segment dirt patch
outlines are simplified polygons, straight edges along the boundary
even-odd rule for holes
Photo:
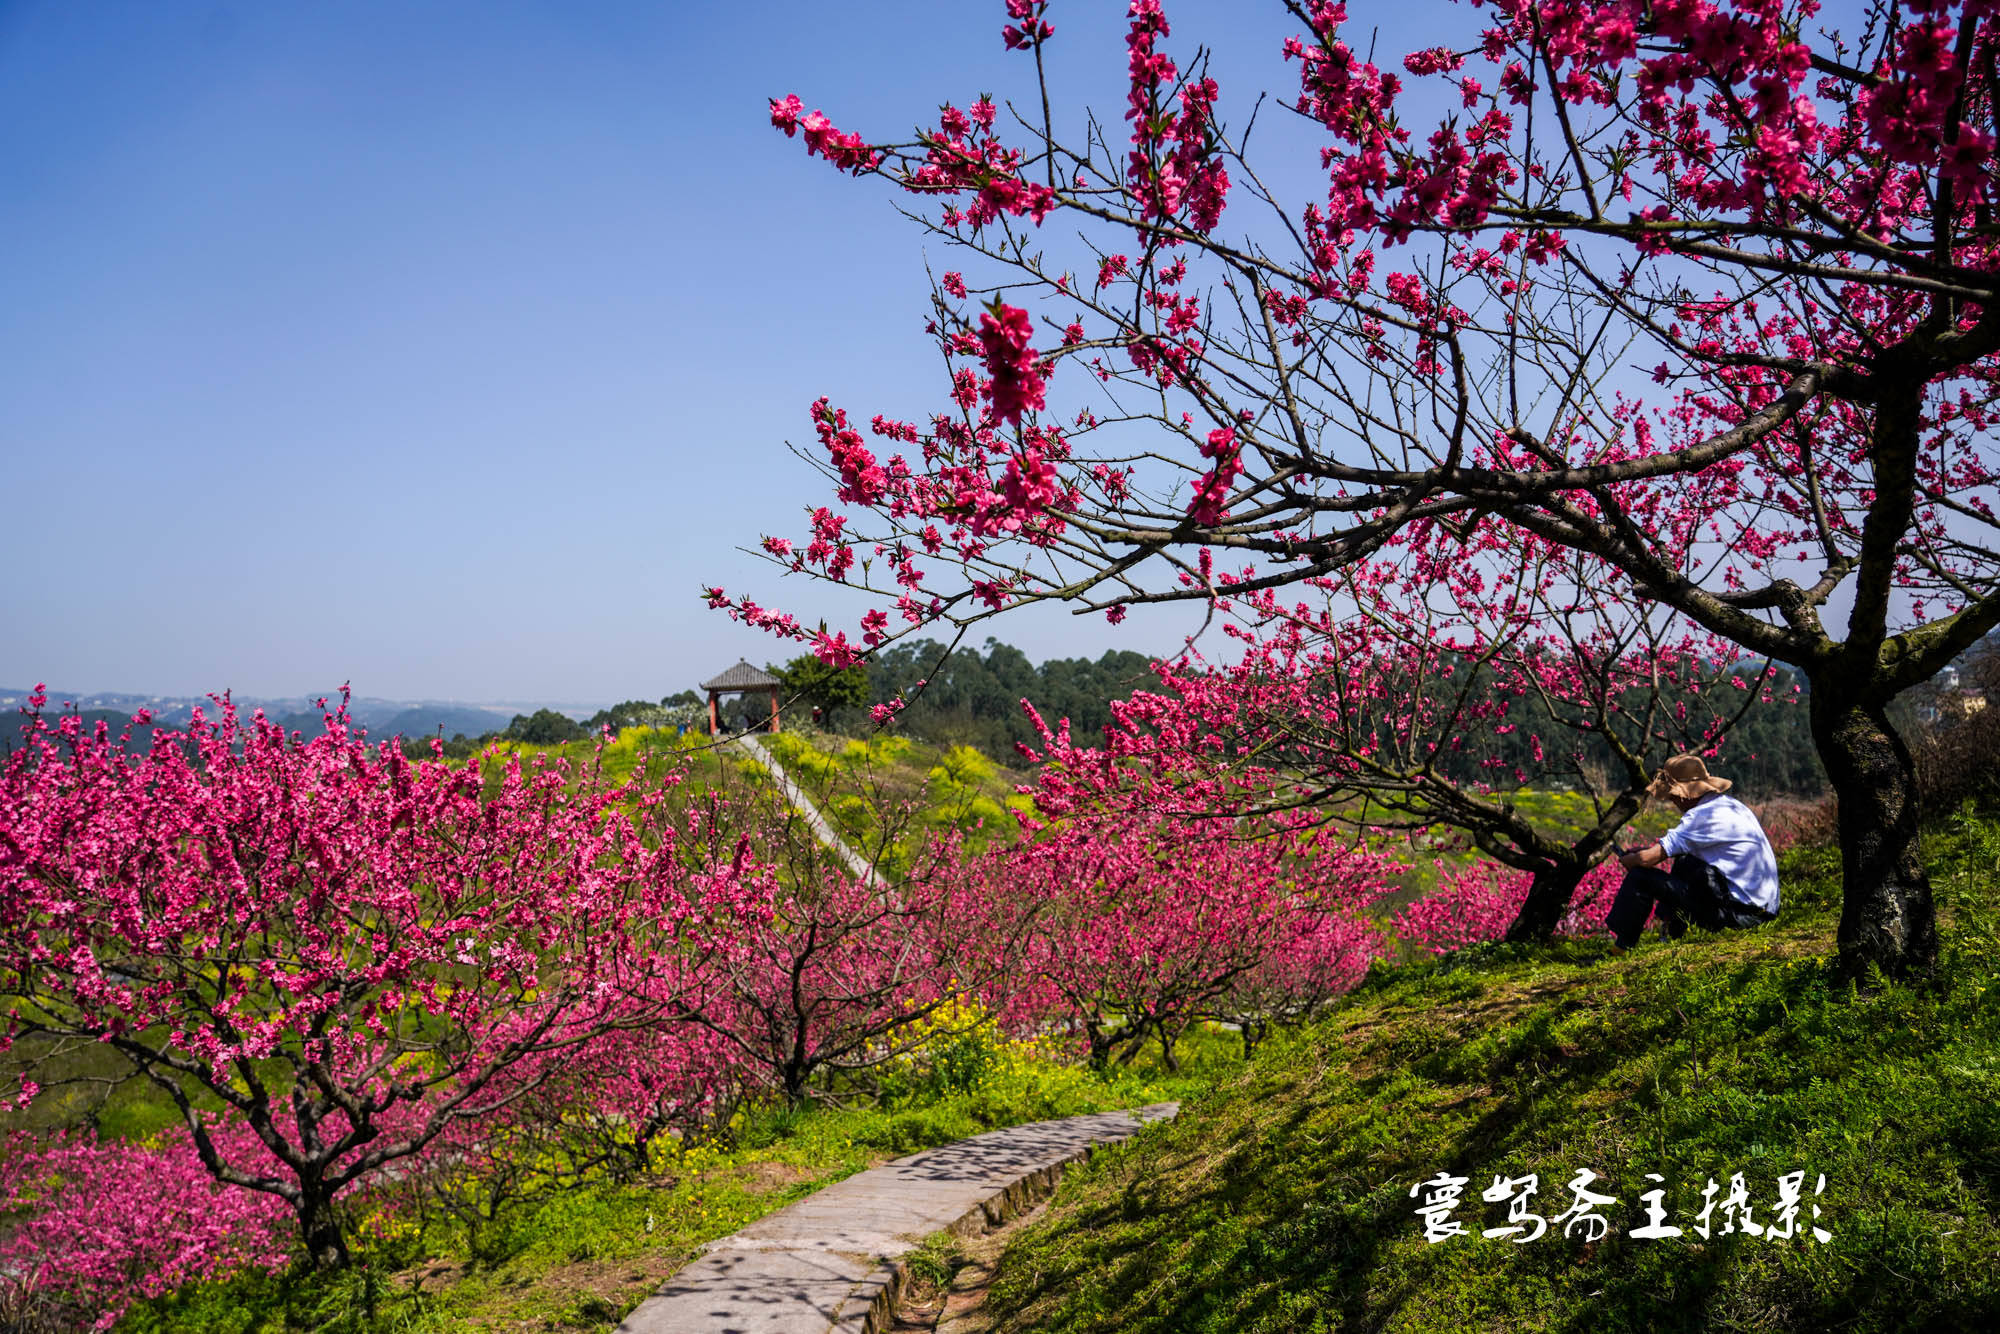
[[[574,1300],[595,1296],[616,1309],[618,1314],[638,1296],[649,1294],[690,1258],[681,1252],[661,1250],[618,1260],[597,1260],[577,1262],[560,1266],[539,1277],[536,1283],[537,1292],[560,1301],[566,1297]]]
[[[616,1321],[685,1264],[691,1256],[676,1250],[659,1250],[622,1259],[572,1262],[516,1282],[516,1286],[533,1288],[538,1305],[571,1313],[572,1319],[497,1319],[490,1313],[472,1316],[473,1328],[553,1330],[575,1328],[577,1320],[597,1328]],[[469,1267],[459,1262],[436,1261],[394,1276],[396,1280],[419,1291],[445,1292],[468,1275]]]
[[[445,1260],[434,1260],[419,1266],[393,1275],[391,1281],[401,1284],[414,1290],[436,1292],[451,1286],[460,1280],[468,1271],[468,1266],[463,1263]]]
[[[758,1194],[767,1194],[813,1179],[816,1174],[789,1163],[773,1161],[758,1161],[745,1164],[738,1170],[739,1178],[747,1189]]]

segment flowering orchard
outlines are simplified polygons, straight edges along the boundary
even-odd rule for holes
[[[1195,1020],[1222,1015],[1244,1027],[1246,1050],[1269,1023],[1304,1017],[1355,983],[1387,945],[1368,920],[1369,909],[1398,883],[1400,869],[1386,858],[1345,846],[1302,813],[1278,811],[1252,818],[1217,816],[1216,811],[1247,810],[1266,776],[1218,767],[1183,739],[1129,726],[1108,728],[1104,747],[1075,746],[1064,723],[1053,729],[1034,718],[1044,740],[1035,815],[1023,819],[1033,837],[1015,860],[1010,906],[1036,904],[1050,919],[1048,929],[1032,933],[1025,1000],[1057,1008],[1086,1038],[1092,1062],[1129,1058],[1153,1035],[1171,1067],[1175,1037]],[[1113,708],[1123,718],[1147,697]]]
[[[689,970],[736,925],[770,910],[736,860],[691,868],[679,853],[683,834],[660,817],[665,792],[576,788],[559,768],[510,766],[489,795],[477,769],[408,761],[396,745],[373,747],[333,714],[323,735],[301,745],[260,715],[245,726],[225,700],[217,720],[198,715],[184,735],[159,733],[143,756],[68,717],[53,729],[36,713],[5,772],[0,854],[0,992],[15,999],[6,1041],[90,1038],[109,1045],[177,1107],[205,1167],[224,1184],[278,1196],[293,1212],[314,1263],[337,1268],[347,1256],[333,1201],[345,1188],[427,1149],[460,1122],[501,1115],[570,1050],[675,1013]],[[217,1121],[245,1125],[253,1138],[218,1139]],[[32,1100],[38,1085],[24,1074],[19,1099]],[[248,1160],[228,1143],[260,1146]]]
[[[838,170],[882,179],[910,195],[920,226],[964,255],[933,291],[931,331],[953,367],[947,395],[914,418],[820,400],[811,411],[838,498],[812,514],[810,541],[771,536],[765,548],[784,567],[879,593],[852,640],[716,588],[710,603],[842,662],[904,630],[1055,598],[1116,622],[1135,603],[1230,598],[1294,584],[1391,551],[1462,569],[1492,540],[1564,553],[1634,619],[1675,619],[1804,675],[1815,741],[1840,802],[1845,898],[1838,940],[1845,970],[1925,971],[1937,953],[1931,891],[1916,852],[1917,808],[1908,749],[1887,719],[1886,704],[2000,624],[1990,426],[2000,334],[1993,227],[1997,8],[1987,0],[1878,0],[1823,14],[1817,0],[1490,0],[1462,5],[1431,46],[1382,67],[1350,45],[1347,7],[1335,0],[1282,0],[1296,33],[1270,54],[1282,104],[1318,138],[1303,197],[1283,198],[1244,147],[1256,90],[1221,89],[1157,0],[1130,3],[1122,131],[1059,103],[1042,74],[1061,14],[1044,0],[1007,0],[1001,40],[1019,56],[1025,118],[1003,117],[991,99],[948,105],[900,139],[844,128],[792,92],[771,102],[773,125]]]
[[[1397,873],[1294,811],[1225,821],[1209,814],[1253,781],[1127,727],[1114,745],[1090,750],[1045,727],[1041,775],[1018,816],[1020,837],[972,849],[958,830],[918,832],[907,810],[873,820],[882,853],[900,846],[893,879],[853,876],[778,797],[689,792],[686,751],[612,783],[600,764],[485,754],[465,766],[366,739],[337,708],[310,740],[218,702],[181,732],[158,730],[143,750],[105,726],[44,718],[39,690],[0,781],[0,991],[10,999],[3,1051],[27,1109],[104,1078],[67,1061],[80,1045],[115,1058],[174,1125],[149,1143],[17,1135],[0,1158],[0,1189],[18,1224],[8,1235],[0,1296],[111,1311],[127,1297],[248,1266],[347,1266],[362,1214],[454,1219],[472,1244],[524,1200],[587,1181],[646,1177],[691,1143],[723,1133],[743,1101],[874,1097],[959,1024],[996,1025],[1011,1038],[1116,1063],[1156,1039],[1169,1065],[1185,1028],[1204,1019],[1240,1022],[1246,1039],[1314,1013],[1361,976],[1387,943],[1366,916]]]

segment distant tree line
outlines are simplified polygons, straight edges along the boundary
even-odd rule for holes
[[[1029,700],[1051,723],[1066,717],[1080,743],[1092,741],[1112,720],[1111,705],[1138,691],[1160,689],[1147,655],[1128,651],[1109,652],[1098,658],[1051,659],[1037,666],[1018,649],[989,638],[981,651],[963,649],[944,659],[944,645],[926,639],[893,645],[851,674],[866,681],[868,706],[890,702],[903,693],[909,700],[893,726],[918,739],[941,744],[968,744],[995,756],[1010,756],[1016,743],[1032,744],[1037,740],[1020,707]],[[1799,678],[1788,669],[1776,668],[1761,694],[1771,695],[1769,702],[1751,702],[1715,764],[1751,797],[1817,794],[1825,790],[1825,776],[1812,740],[1803,699],[1790,699]],[[1525,703],[1519,725],[1510,734],[1481,743],[1480,758],[1518,750],[1523,770],[1536,737],[1533,703]],[[824,724],[860,735],[875,727],[866,706],[856,704],[823,710]],[[1745,686],[1753,689],[1763,664],[1743,664]],[[1469,779],[1476,759],[1469,750],[1463,759]]]
[[[1765,679],[1763,662],[1738,664],[1743,695],[1733,699],[1727,691],[1708,703],[1718,714],[1733,716],[1739,705],[1743,711],[1711,762],[1716,772],[1731,779],[1738,794],[1754,801],[1777,796],[1810,796],[1824,792],[1827,779],[1812,738],[1802,675],[1776,664]],[[1514,725],[1508,733],[1478,737],[1477,744],[1440,756],[1439,767],[1457,782],[1477,782],[1480,778],[1501,779],[1512,769],[1533,773],[1547,767],[1533,757],[1538,746],[1562,746],[1575,753],[1578,768],[1610,776],[1616,767],[1609,745],[1600,737],[1556,723],[1548,714],[1548,706],[1536,698],[1524,698],[1509,715]],[[1488,758],[1499,761],[1496,770],[1483,767]]]
[[[704,699],[693,690],[684,690],[656,701],[627,700],[603,709],[581,722],[553,709],[544,708],[527,715],[516,714],[506,728],[478,740],[509,740],[535,745],[558,745],[594,737],[607,726],[615,734],[629,727],[688,728],[706,720]]]
[[[1015,744],[1035,744],[1039,741],[1021,706],[1027,700],[1051,722],[1067,717],[1079,741],[1092,741],[1112,720],[1111,705],[1136,691],[1159,688],[1147,655],[1130,651],[1110,651],[1098,658],[1052,658],[1037,666],[1020,649],[988,638],[981,649],[961,649],[945,657],[945,645],[926,638],[887,646],[862,668],[866,697],[822,711],[824,725],[859,734],[875,727],[868,709],[903,698],[907,701],[892,726],[917,739],[938,744],[965,744],[1002,759],[1013,756]]]

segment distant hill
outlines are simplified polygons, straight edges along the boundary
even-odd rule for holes
[[[511,715],[498,709],[476,706],[452,705],[418,705],[397,707],[392,705],[387,708],[350,709],[351,718],[372,737],[383,738],[394,736],[416,739],[439,735],[447,739],[459,734],[476,737],[505,729]],[[315,709],[281,715],[276,720],[288,730],[314,735],[323,729],[322,713]]]
[[[402,705],[381,701],[374,707],[353,711],[354,720],[373,738],[400,736],[416,743],[440,734],[446,741],[457,735],[475,738],[503,730],[512,716],[498,708],[458,705]],[[67,711],[51,707],[43,715],[53,725],[73,711],[88,733],[101,721],[114,737],[126,729],[138,707],[153,708],[157,723],[131,726],[133,753],[148,749],[155,726],[181,727],[189,720],[190,703],[146,703],[133,696],[135,702],[117,707],[90,707]],[[15,711],[24,705],[27,691],[15,692],[20,698],[9,700],[0,694],[0,754],[11,753],[19,741],[19,716]],[[266,707],[267,716],[287,730],[314,737],[323,731],[323,715],[316,709],[279,712]],[[51,692],[52,704],[62,698]]]
[[[172,726],[183,724],[190,718],[192,706],[198,702],[206,705],[207,701],[184,697],[155,696],[114,692],[79,693],[52,689],[48,691],[47,715],[53,718],[64,704],[72,704],[80,712],[92,718],[102,714],[109,720],[115,715],[115,725],[121,724],[142,707],[152,711],[158,724]],[[26,706],[30,691],[29,687],[0,687],[0,712],[11,716]],[[14,728],[9,723],[5,729],[11,737]]]
[[[131,710],[113,709],[89,709],[76,711],[86,733],[92,732],[100,721],[104,723],[114,739],[125,730],[132,717]],[[0,715],[0,754],[11,754],[20,742],[21,732],[16,724],[19,720],[17,715],[11,718]],[[153,725],[131,725],[131,753],[143,752],[150,747]]]
[[[475,737],[506,728],[511,714],[494,709],[472,706],[417,706],[404,709],[387,718],[367,724],[372,735],[399,735],[413,738],[441,735],[447,739],[458,734]]]
[[[446,738],[459,733],[475,736],[504,729],[518,706],[471,704],[456,701],[396,700],[362,696],[349,701],[350,719],[373,735],[433,736],[441,725]],[[139,708],[151,709],[159,726],[184,727],[196,706],[213,716],[216,707],[205,697],[154,695],[120,692],[79,692],[50,688],[48,713],[52,718],[66,702],[93,719],[101,714],[118,727]],[[256,697],[238,694],[232,697],[244,717],[261,708],[269,718],[290,730],[316,734],[323,728],[318,696]],[[0,715],[12,714],[26,705],[30,690],[26,687],[0,687]],[[588,709],[572,705],[566,711],[580,717],[589,714]],[[336,690],[325,695],[330,704],[339,698]],[[0,716],[0,730],[13,731]]]

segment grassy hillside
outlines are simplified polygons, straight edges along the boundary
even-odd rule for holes
[[[890,734],[861,741],[807,728],[758,738],[814,801],[852,847],[894,872],[927,838],[958,830],[974,848],[1014,839],[1018,828],[1009,811],[1027,802],[1014,791],[1027,775],[1008,769],[969,745],[932,745]],[[649,784],[686,765],[679,796],[686,801],[715,793],[740,804],[778,799],[761,766],[743,750],[719,746],[707,735],[630,727],[598,754],[595,739],[545,747],[503,740],[485,748],[489,756],[548,754],[584,765],[601,762],[606,778],[620,782],[636,775]],[[492,784],[499,782],[499,765],[490,759]]]
[[[1538,949],[1495,946],[1375,975],[1332,1020],[1274,1047],[1167,1125],[1068,1180],[1048,1217],[1009,1248],[988,1307],[999,1328],[1064,1332],[1422,1330],[1907,1330],[2000,1328],[2000,952],[1994,937],[2000,822],[1966,812],[1934,831],[1928,847],[1943,909],[1948,956],[1934,983],[1854,992],[1830,984],[1838,860],[1823,848],[1784,857],[1785,914],[1767,929],[1643,944],[1619,959],[1595,941]],[[1807,1225],[1817,1174],[1829,1243],[1719,1234],[1704,1241],[1691,1230],[1704,1183],[1744,1173],[1758,1222],[1769,1221],[1777,1175],[1804,1169]],[[1582,1167],[1596,1171],[1610,1233],[1594,1245],[1557,1227],[1527,1245],[1480,1238],[1507,1210],[1479,1199],[1496,1175],[1540,1174],[1534,1212],[1553,1218],[1573,1202],[1567,1184]],[[1469,1234],[1427,1244],[1409,1187],[1444,1170],[1470,1179],[1455,1215]],[[1645,1220],[1638,1193],[1659,1186],[1679,1238],[1640,1241],[1624,1234]]]

